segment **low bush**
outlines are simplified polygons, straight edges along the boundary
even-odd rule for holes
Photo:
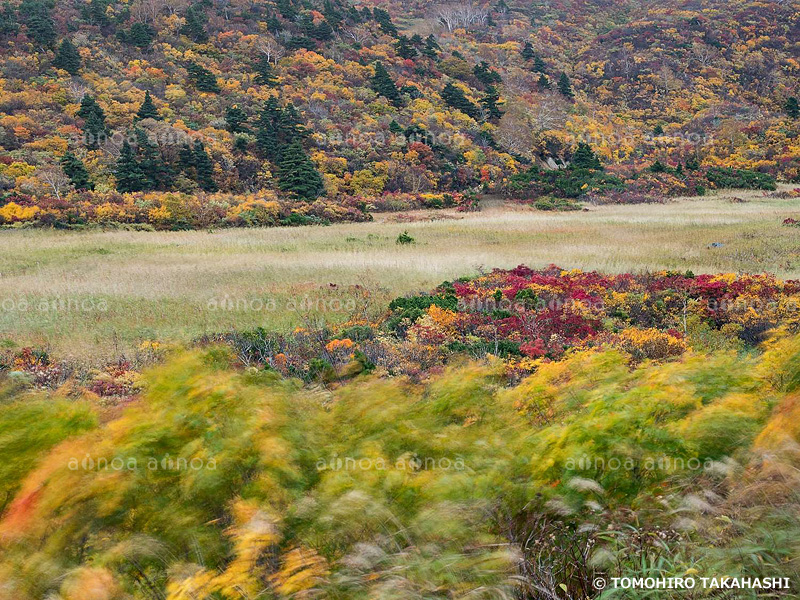
[[[727,168],[712,167],[707,170],[705,177],[717,188],[755,189],[773,191],[777,189],[775,177],[769,174],[750,170]]]

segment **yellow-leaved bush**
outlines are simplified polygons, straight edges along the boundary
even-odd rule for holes
[[[60,595],[65,598],[251,598],[263,595],[277,598],[507,597],[550,586],[577,597],[593,576],[620,576],[640,572],[642,563],[659,560],[658,573],[679,576],[688,569],[723,572],[733,576],[798,576],[789,538],[798,534],[796,472],[800,338],[782,335],[760,355],[722,351],[709,355],[686,351],[672,361],[631,363],[627,354],[613,349],[576,350],[511,386],[500,361],[455,365],[421,383],[401,378],[360,377],[333,390],[306,388],[271,371],[234,369],[227,351],[216,348],[176,355],[147,375],[144,397],[115,420],[62,434],[68,439],[26,461],[27,473],[0,474],[20,482],[0,521],[0,598],[14,600]],[[30,436],[54,426],[56,415],[44,413],[42,418],[14,421]],[[25,409],[29,400],[19,396],[3,411],[7,420]],[[0,459],[8,460],[20,447],[0,435]],[[780,506],[757,493],[760,486],[780,494]],[[740,560],[743,546],[755,560]],[[582,547],[581,562],[569,558]],[[547,584],[546,572],[559,574]]]

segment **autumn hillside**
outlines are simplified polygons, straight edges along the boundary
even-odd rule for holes
[[[54,1],[25,0],[0,6],[0,224],[79,225],[92,222],[138,224],[171,229],[217,225],[264,225],[364,220],[372,210],[450,206],[472,209],[471,193],[493,190],[515,197],[611,198],[615,202],[635,202],[672,195],[700,194],[717,187],[774,187],[774,180],[797,181],[800,176],[797,89],[800,13],[797,2],[729,1],[516,2],[470,3],[305,1],[206,0]],[[547,170],[572,164],[584,172],[550,176]]]

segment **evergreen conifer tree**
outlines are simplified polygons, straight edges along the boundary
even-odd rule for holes
[[[789,117],[793,119],[797,119],[800,115],[800,105],[796,97],[789,97],[786,102],[785,107],[786,112]]]
[[[7,0],[0,8],[0,37],[15,35],[19,32],[19,25],[15,9]]]
[[[437,59],[441,49],[434,36],[431,33],[425,40],[425,46],[422,52],[422,54],[433,60]]]
[[[321,41],[325,41],[330,40],[333,35],[334,30],[328,21],[323,19],[313,30],[311,33],[311,37]]]
[[[215,76],[208,70],[196,63],[192,62],[186,66],[189,75],[189,79],[196,88],[200,91],[214,93],[219,93],[220,89]]]
[[[446,104],[465,113],[475,119],[479,119],[479,110],[477,106],[467,99],[462,90],[451,83],[447,83],[441,95]]]
[[[196,174],[194,170],[194,154],[191,146],[187,143],[183,143],[179,152],[178,162],[181,170],[191,179],[196,180]]]
[[[572,158],[571,164],[574,168],[581,169],[585,169],[602,170],[602,165],[592,149],[586,142],[580,142]]]
[[[81,68],[82,62],[81,57],[77,49],[68,38],[64,38],[59,47],[53,62],[53,66],[57,68],[62,69],[73,76],[77,75]]]
[[[537,83],[540,90],[548,90],[552,88],[549,78],[546,74],[542,73],[539,78]]]
[[[136,153],[128,141],[126,139],[123,143],[116,167],[115,173],[117,190],[122,193],[135,192],[145,190],[148,184],[148,179],[144,173],[137,159]]]
[[[274,96],[268,99],[259,117],[258,125],[256,133],[256,144],[262,154],[273,162],[277,160],[280,155],[281,143],[280,135],[282,112]]]
[[[389,126],[389,130],[392,134],[397,135],[403,134],[404,131],[402,127],[398,124],[396,120],[393,119],[390,123]]]
[[[60,160],[60,164],[64,172],[68,177],[76,190],[90,190],[94,187],[90,180],[89,175],[82,161],[71,151],[67,151]]]
[[[558,82],[558,89],[561,94],[567,98],[574,98],[574,92],[571,83],[567,74],[562,72]]]
[[[497,89],[493,85],[489,85],[484,95],[480,100],[480,102],[487,114],[490,120],[499,119],[503,114],[499,107],[500,101],[500,95]]]
[[[492,70],[486,61],[482,61],[473,68],[473,73],[480,82],[487,86],[501,83],[502,81],[500,74]]]
[[[521,52],[521,57],[526,61],[530,61],[532,60],[537,56],[532,45],[529,41],[526,41]]]
[[[295,140],[282,150],[279,168],[279,187],[284,191],[292,193],[305,200],[313,200],[323,193],[324,189],[323,179],[306,154],[299,140]]]
[[[262,56],[256,65],[256,71],[255,82],[260,85],[264,85],[270,87],[274,87],[277,83],[277,79],[274,73],[274,69],[272,64],[266,56]]]
[[[404,35],[401,35],[395,45],[396,53],[402,58],[407,60],[412,59],[418,55],[417,51],[411,43],[408,37]]]
[[[233,133],[239,133],[247,131],[245,124],[247,120],[247,113],[237,105],[235,105],[226,109],[225,117],[227,130]]]
[[[159,113],[153,102],[152,98],[149,91],[146,91],[145,98],[138,111],[136,120],[148,119],[161,120]]]
[[[375,74],[372,79],[372,88],[376,93],[385,97],[396,107],[402,106],[402,98],[393,80],[381,62],[375,62]]]
[[[378,7],[375,7],[372,12],[375,20],[383,32],[394,37],[396,37],[398,33],[396,26],[392,22],[390,14],[385,10]]]
[[[156,33],[152,26],[148,24],[140,22],[132,24],[127,36],[127,42],[136,46],[141,49],[145,49],[152,43],[156,36]]]
[[[185,16],[185,23],[180,32],[196,42],[202,43],[208,41],[208,35],[205,28],[206,17],[200,6],[190,6],[187,10]]]
[[[91,95],[85,94],[82,99],[77,115],[84,120],[84,127],[85,143],[89,149],[96,149],[105,136],[107,129],[106,130],[105,116],[104,112]]]
[[[172,182],[172,171],[165,162],[157,145],[150,141],[146,132],[142,129],[137,127],[135,131],[137,140],[137,148],[138,162],[142,173],[146,179],[145,190],[163,189],[168,189]]]
[[[218,188],[213,178],[213,163],[210,157],[206,151],[204,145],[200,140],[196,140],[194,145],[193,154],[194,165],[196,174],[196,180],[201,189],[208,192],[216,192]]]
[[[22,17],[27,29],[27,35],[38,45],[49,48],[52,47],[57,37],[54,24],[51,13],[52,3],[42,0],[23,0],[19,8],[19,13]]]

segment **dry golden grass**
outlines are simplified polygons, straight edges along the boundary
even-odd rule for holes
[[[704,199],[689,199],[662,205],[592,207],[588,212],[552,213],[495,205],[480,213],[454,215],[459,218],[398,223],[382,217],[371,223],[316,227],[149,233],[116,231],[73,232],[26,230],[0,232],[0,344],[46,346],[59,355],[97,358],[127,351],[146,339],[185,341],[206,333],[259,326],[289,329],[315,313],[331,320],[347,320],[347,302],[369,296],[366,310],[374,316],[392,297],[432,287],[442,281],[498,267],[558,265],[565,267],[619,272],[670,269],[700,272],[772,272],[783,278],[800,278],[800,230],[780,225],[785,217],[800,215],[800,200],[766,199],[761,192],[737,192]],[[417,240],[412,246],[398,246],[394,240],[405,229]],[[233,311],[213,308],[225,297],[235,305]],[[307,298],[313,306],[311,310],[296,306]],[[732,204],[732,195],[751,201]],[[725,246],[709,248],[714,241]]]

